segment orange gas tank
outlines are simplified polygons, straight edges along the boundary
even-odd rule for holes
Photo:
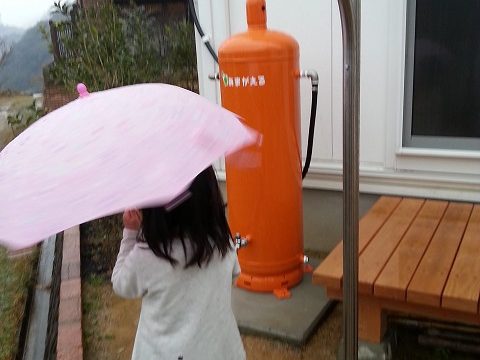
[[[293,287],[302,280],[303,272],[302,182],[301,175],[299,80],[299,45],[293,38],[283,33],[267,30],[265,0],[247,0],[248,31],[234,36],[223,43],[219,50],[219,61],[222,105],[242,117],[246,124],[260,132],[263,136],[261,147],[250,147],[226,159],[228,210],[229,222],[233,233],[248,237],[248,245],[238,251],[241,268],[241,274],[237,280],[237,286],[254,291],[271,291]]]

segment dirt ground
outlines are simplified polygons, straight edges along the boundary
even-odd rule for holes
[[[102,276],[90,276],[82,285],[84,344],[84,360],[125,360],[130,359],[140,308],[140,301],[122,299],[114,295],[109,281]],[[242,336],[248,360],[304,360],[308,359],[331,360],[336,359],[336,354],[341,334],[341,306],[337,305],[325,321],[304,347],[296,347],[277,341],[254,336]]]
[[[105,278],[98,276],[91,276],[88,280],[82,282],[82,307],[83,311],[82,320],[82,324],[84,339],[84,360],[93,359],[117,360],[130,359],[133,346],[135,332],[138,321],[140,306],[140,300],[127,300],[119,298],[113,294],[111,285]]]
[[[104,275],[90,275],[82,284],[83,329],[84,333],[84,360],[130,360],[140,309],[140,301],[122,299],[113,294],[110,282]],[[341,304],[337,304],[306,344],[302,347],[297,347],[277,341],[256,336],[242,335],[242,337],[248,360],[335,360],[340,341],[342,322],[342,309]],[[450,350],[436,346],[422,346],[418,339],[433,329],[423,329],[416,327],[408,327],[390,324],[387,336],[390,340],[392,360],[470,360],[479,359],[478,355]],[[478,338],[478,331],[476,336],[470,343],[479,350],[480,342]],[[453,332],[456,339],[462,337],[459,332]]]

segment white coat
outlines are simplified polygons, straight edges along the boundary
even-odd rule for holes
[[[174,244],[172,256],[180,262],[174,267],[167,261],[158,257],[151,251],[146,243],[136,242],[137,232],[132,230],[124,229],[120,249],[112,275],[113,291],[120,296],[127,298],[142,298],[141,312],[133,350],[132,359],[199,360],[244,360],[246,356],[231,306],[231,296],[232,276],[240,272],[236,253],[232,248],[223,259],[216,251],[208,265],[184,268],[185,258],[180,242]],[[190,250],[187,246],[187,257]]]

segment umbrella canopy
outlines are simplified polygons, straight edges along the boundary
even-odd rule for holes
[[[122,211],[127,208],[166,204],[186,189],[196,175],[219,158],[257,141],[257,133],[243,125],[234,114],[190,91],[166,84],[139,84],[89,94],[83,84],[78,85],[80,97],[74,101],[40,119],[4,148],[0,155],[0,244],[11,249],[18,249],[30,246],[53,234],[80,223]]]

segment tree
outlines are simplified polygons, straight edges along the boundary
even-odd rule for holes
[[[0,70],[4,66],[9,55],[11,51],[11,45],[7,44],[7,42],[2,38],[0,38]],[[3,82],[1,80],[0,83],[0,88]]]
[[[11,45],[7,44],[7,43],[4,38],[0,38],[0,67],[1,69],[4,65],[11,51]]]

